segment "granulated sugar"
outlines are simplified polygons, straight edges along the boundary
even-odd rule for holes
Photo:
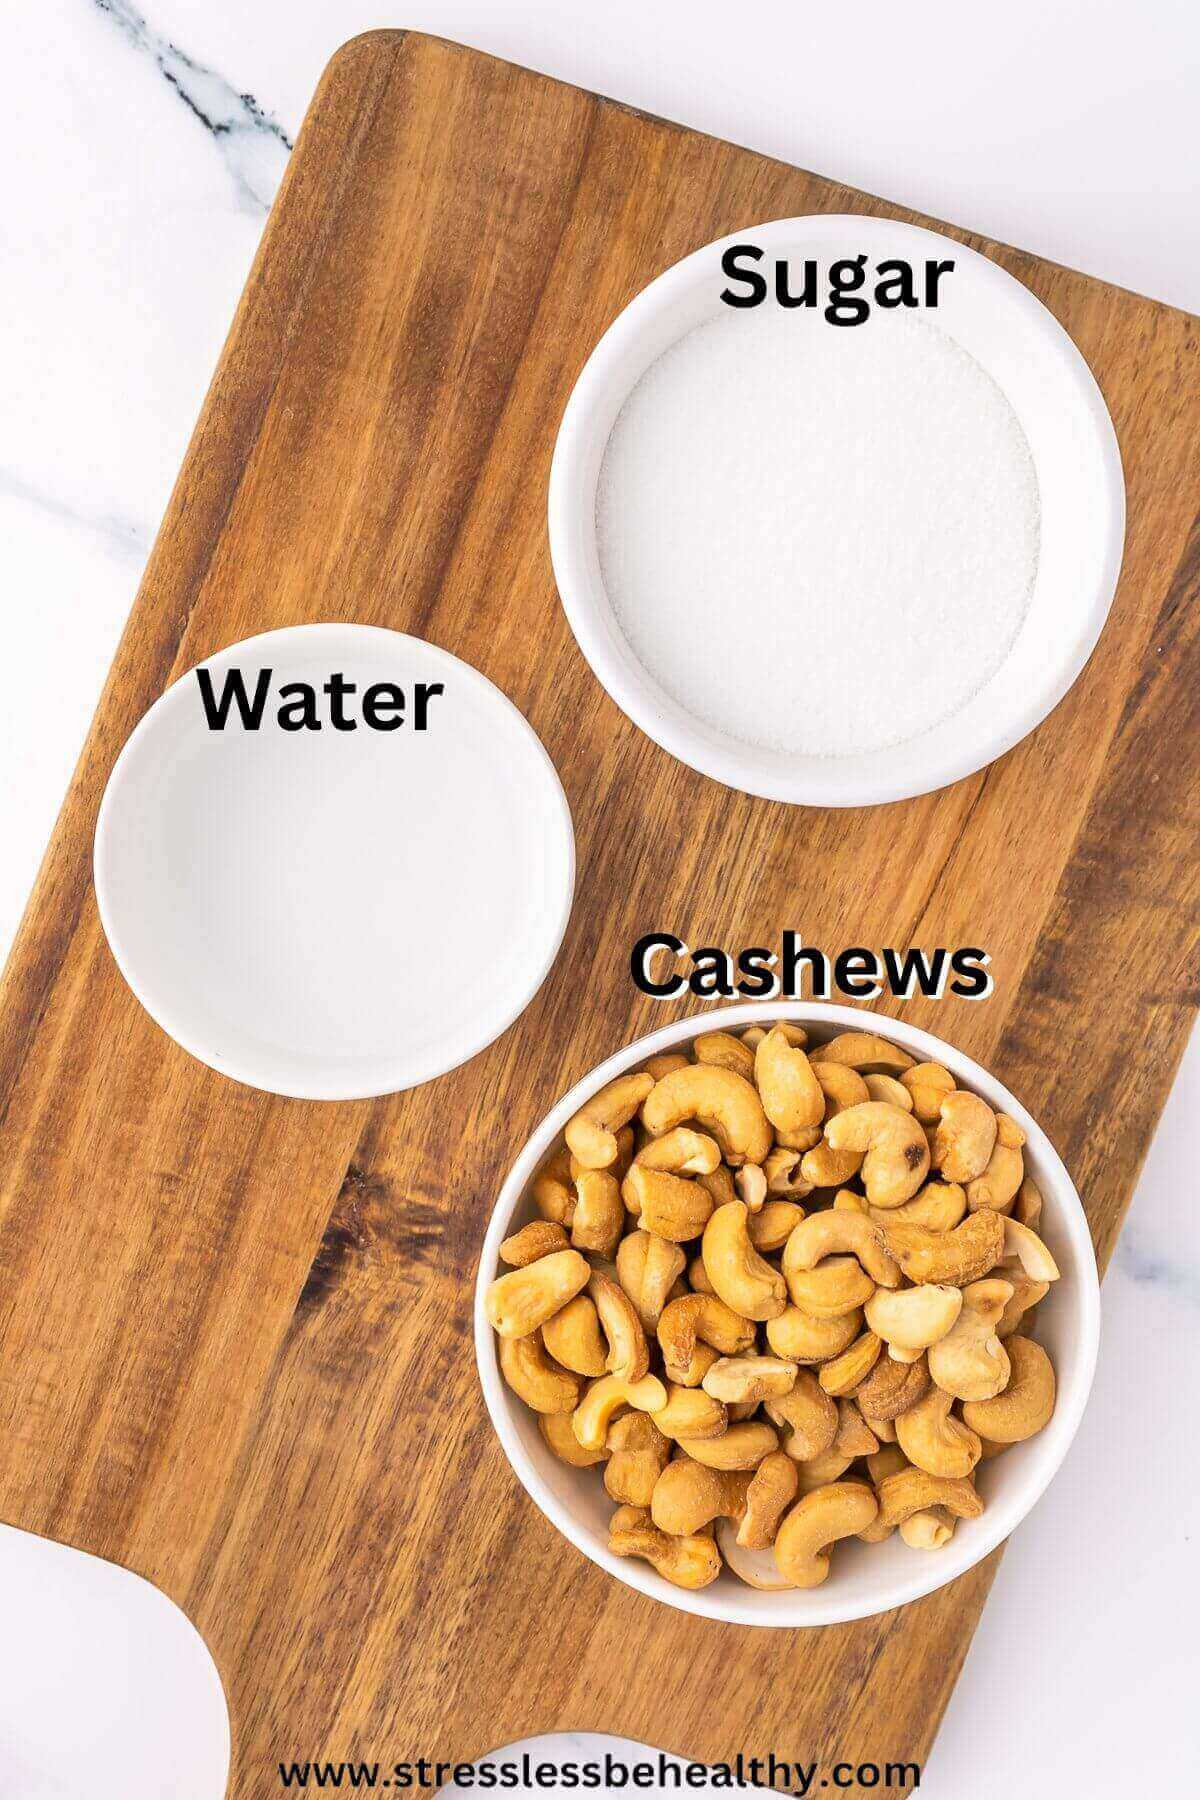
[[[660,685],[693,716],[742,741],[796,753],[839,755],[885,748],[917,736],[957,711],[984,686],[1010,652],[1027,609],[1039,558],[1039,507],[1036,475],[1025,435],[1006,396],[974,359],[931,324],[895,313],[879,313],[865,326],[846,330],[766,305],[753,314],[729,314],[690,332],[652,364],[623,406],[605,450],[597,496],[597,542],[606,590],[631,648]]]

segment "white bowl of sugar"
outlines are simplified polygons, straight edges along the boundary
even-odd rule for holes
[[[852,806],[894,801],[939,788],[982,768],[1026,736],[1070,689],[1096,644],[1117,585],[1124,534],[1124,487],[1116,438],[1099,388],[1071,339],[1029,291],[990,260],[945,237],[888,219],[820,214],[752,227],[702,249],[662,274],[621,313],[593,351],[570,397],[556,445],[549,492],[550,547],[560,594],[576,639],[597,677],[629,718],[676,758],[735,789],[799,805]]]

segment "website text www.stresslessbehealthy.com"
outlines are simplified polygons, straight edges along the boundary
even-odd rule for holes
[[[762,1755],[738,1754],[731,1762],[712,1764],[682,1762],[664,1755],[631,1761],[605,1754],[604,1758],[550,1762],[523,1755],[480,1764],[460,1763],[424,1757],[398,1762],[294,1761],[278,1763],[281,1789],[299,1791],[373,1791],[415,1789],[432,1792],[452,1784],[461,1790],[530,1789],[607,1791],[661,1789],[668,1791],[730,1789],[748,1785],[772,1787],[803,1797],[820,1790],[906,1792],[919,1787],[921,1768],[916,1762],[835,1762],[827,1766],[782,1760],[770,1752]]]

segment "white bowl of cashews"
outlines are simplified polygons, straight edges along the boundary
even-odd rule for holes
[[[691,1613],[728,1622],[781,1627],[828,1625],[872,1615],[920,1598],[974,1566],[1007,1537],[1035,1504],[1062,1462],[1080,1422],[1092,1382],[1099,1340],[1099,1286],[1089,1226],[1071,1179],[1046,1136],[1013,1095],[980,1065],[948,1044],[907,1024],[857,1009],[811,1003],[775,1002],[722,1008],[676,1022],[633,1043],[596,1068],[552,1109],[525,1145],[503,1185],[483,1245],[476,1290],[475,1323],[476,1351],[485,1402],[507,1458],[531,1498],[571,1544],[622,1582],[648,1596]],[[875,1106],[877,1120],[898,1128],[896,1144],[883,1144],[877,1159],[881,1183],[907,1159],[914,1164],[921,1160],[889,1111],[889,1087],[911,1065],[933,1064],[953,1078],[943,1098],[918,1095],[913,1127],[918,1115],[930,1121],[953,1087],[959,1096],[940,1117],[951,1122],[956,1108],[971,1109],[963,1094],[977,1096],[1001,1121],[988,1176],[965,1183],[959,1194],[996,1175],[1003,1163],[1019,1170],[1022,1183],[1019,1199],[995,1210],[977,1193],[956,1227],[966,1258],[977,1236],[1004,1233],[1003,1251],[990,1257],[997,1269],[1002,1261],[1019,1285],[1022,1274],[1058,1272],[1050,1284],[1028,1280],[1024,1305],[1036,1307],[1036,1326],[1007,1330],[1006,1345],[1023,1349],[1031,1341],[1041,1350],[1024,1350],[1027,1361],[1054,1368],[1049,1396],[1033,1434],[1023,1438],[1001,1425],[992,1401],[998,1387],[979,1391],[987,1403],[961,1406],[962,1418],[949,1417],[941,1381],[927,1382],[922,1406],[914,1405],[901,1431],[890,1421],[884,1429],[894,1434],[876,1442],[881,1461],[869,1460],[861,1441],[853,1458],[838,1454],[866,1424],[878,1431],[879,1423],[853,1401],[854,1393],[876,1393],[880,1381],[895,1390],[915,1364],[912,1345],[904,1340],[913,1307],[936,1306],[949,1278],[932,1262],[924,1275],[918,1259],[930,1253],[932,1233],[905,1213],[889,1224],[888,1246],[916,1259],[893,1284],[885,1272],[862,1310],[857,1312],[856,1342],[817,1354],[804,1348],[797,1352],[796,1386],[827,1407],[818,1389],[827,1378],[838,1412],[838,1442],[812,1456],[813,1480],[805,1480],[803,1408],[787,1420],[788,1399],[767,1399],[760,1408],[730,1406],[722,1436],[734,1431],[747,1446],[754,1434],[772,1436],[768,1416],[780,1430],[769,1452],[788,1485],[784,1496],[767,1494],[771,1482],[760,1480],[749,1510],[771,1514],[767,1536],[775,1545],[743,1554],[737,1543],[746,1515],[747,1482],[758,1480],[754,1451],[726,1462],[723,1450],[697,1474],[690,1458],[702,1440],[688,1432],[675,1432],[654,1481],[653,1518],[649,1504],[636,1510],[605,1488],[615,1468],[614,1445],[629,1445],[627,1466],[636,1470],[643,1421],[657,1412],[665,1430],[671,1407],[700,1408],[712,1405],[712,1389],[734,1400],[742,1390],[717,1384],[745,1378],[744,1357],[762,1355],[764,1376],[784,1360],[778,1341],[797,1312],[796,1293],[806,1298],[804,1283],[864,1279],[855,1255],[827,1255],[823,1235],[841,1251],[859,1229],[845,1222],[857,1204],[863,1235],[881,1212],[865,1205],[874,1193],[865,1162],[854,1177],[865,1192],[856,1204],[848,1186],[835,1206],[829,1200],[837,1181],[835,1162],[828,1166],[833,1179],[816,1187],[813,1203],[803,1207],[799,1161],[793,1156],[790,1176],[784,1148],[775,1143],[776,1169],[785,1171],[766,1199],[784,1225],[803,1211],[804,1232],[783,1242],[788,1314],[777,1327],[770,1305],[761,1314],[772,1326],[771,1337],[762,1342],[768,1324],[758,1324],[756,1343],[722,1347],[718,1361],[702,1342],[695,1347],[707,1357],[704,1385],[676,1386],[660,1340],[649,1375],[637,1378],[655,1385],[655,1367],[671,1399],[663,1412],[661,1394],[651,1403],[611,1405],[610,1379],[593,1366],[590,1376],[574,1375],[546,1355],[546,1336],[557,1344],[559,1336],[541,1326],[528,1333],[509,1316],[523,1306],[538,1277],[526,1274],[552,1254],[567,1273],[577,1253],[534,1198],[534,1184],[565,1148],[565,1132],[592,1098],[619,1078],[643,1069],[649,1060],[683,1052],[694,1058],[693,1040],[718,1034],[741,1041],[748,1031],[754,1052],[773,1030],[774,1060],[785,1083],[817,1065],[828,1104],[815,1156],[830,1156],[829,1121],[860,1103]],[[995,1280],[996,1268],[969,1270],[965,1260],[961,1322],[950,1334],[936,1324],[939,1341],[916,1358],[917,1366],[930,1367],[935,1357],[950,1358],[969,1323],[963,1354],[973,1359],[998,1355],[1005,1364],[1005,1392],[1016,1393],[1017,1349],[1010,1358],[991,1330],[1013,1288]],[[682,1117],[686,1100],[670,1109],[670,1091],[658,1077],[663,1103],[638,1156],[668,1117],[672,1121],[661,1137],[701,1145],[709,1128],[721,1139],[723,1180],[735,1180],[739,1203],[726,1202],[722,1218],[740,1232],[747,1202],[751,1219],[765,1206],[750,1156],[731,1155],[722,1123],[699,1107]],[[739,1494],[738,1507],[674,1538],[660,1529],[656,1519],[668,1517],[675,1483],[681,1487],[679,1517],[697,1502],[686,1483],[692,1474],[700,1484],[714,1479],[708,1470],[716,1470],[715,1482]],[[819,1047],[866,1032],[898,1051],[891,1070],[850,1062],[850,1086],[872,1079],[867,1103],[858,1091],[841,1093],[847,1079],[820,1057]],[[923,1464],[959,1454],[972,1418],[979,1424],[995,1419],[997,1437],[1008,1436],[1002,1447],[980,1431],[986,1454],[976,1457],[965,1478],[945,1481],[926,1475]],[[625,1351],[611,1331],[603,1299],[618,1285],[612,1256],[588,1249],[589,1286],[612,1358],[609,1368]],[[553,1398],[537,1412],[510,1384],[530,1390],[514,1362],[513,1344],[528,1345],[534,1386],[544,1381],[571,1389],[563,1400]],[[605,1451],[607,1463],[596,1452],[592,1466],[575,1466],[551,1448],[551,1433],[573,1429],[582,1409],[582,1437]],[[927,1205],[945,1197],[954,1172],[944,1156],[942,1167],[925,1164],[920,1191]],[[671,1302],[687,1299],[695,1277],[690,1263],[658,1306],[659,1321]],[[882,1357],[866,1373],[850,1367],[867,1339],[882,1338]],[[635,1184],[643,1190],[643,1215],[637,1223],[641,1239],[660,1197],[641,1176]],[[808,1040],[804,1063],[788,1058],[787,1048],[800,1034],[774,1030],[778,1026],[800,1027]],[[704,1241],[702,1268],[719,1249],[705,1224],[695,1235]],[[510,1244],[516,1234],[530,1225],[528,1255],[515,1255]],[[778,1585],[780,1566],[800,1575],[801,1585]],[[797,1462],[800,1489],[793,1488],[783,1452]],[[680,1180],[678,1188],[666,1188],[669,1205],[695,1183]],[[950,1254],[948,1233],[931,1250],[935,1259]],[[917,1429],[929,1434],[935,1455],[927,1457]],[[941,1506],[966,1496],[956,1518]],[[1025,1386],[1037,1386],[1037,1371],[1021,1369]],[[788,1258],[802,1240],[812,1253],[801,1257]],[[903,1520],[903,1529],[886,1530],[891,1513]],[[780,1282],[778,1256],[765,1279]],[[1036,1234],[1020,1222],[1022,1212],[1036,1221]],[[669,1564],[685,1585],[658,1572]],[[818,1474],[829,1458],[834,1463],[827,1478]],[[1024,1266],[1023,1250],[1031,1245],[1032,1264]],[[868,1250],[868,1260],[878,1253],[879,1235]],[[928,1142],[933,1146],[937,1127],[929,1122]],[[919,1498],[922,1508],[913,1525],[913,1503]],[[790,1180],[794,1185],[791,1201],[782,1205]],[[719,1044],[701,1046],[716,1058]],[[574,1280],[568,1299],[583,1291]],[[497,1287],[502,1278],[515,1274],[520,1278]],[[732,1573],[736,1562],[751,1579]],[[807,1315],[798,1322],[806,1330],[813,1322]],[[662,1469],[675,1471],[664,1486]],[[719,1195],[711,1218],[721,1210]],[[683,1245],[685,1226],[675,1240]],[[635,1292],[640,1305],[649,1297]],[[916,1329],[930,1333],[923,1320]]]

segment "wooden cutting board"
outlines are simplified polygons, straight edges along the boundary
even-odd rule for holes
[[[545,491],[555,430],[574,377],[604,326],[656,272],[721,233],[777,216],[827,210],[914,216],[801,172],[447,43],[381,32],[351,42],[327,71],[295,152],[4,979],[0,1061],[0,1517],[140,1570],[187,1609],[216,1655],[233,1711],[236,1795],[278,1793],[277,1761],[294,1757],[464,1757],[550,1727],[599,1728],[711,1760],[770,1749],[793,1760],[923,1760],[967,1648],[997,1559],[903,1612],[813,1633],[757,1632],[686,1618],[616,1584],[557,1536],[514,1481],[485,1417],[472,1358],[468,1308],[478,1248],[502,1174],[547,1105],[603,1055],[680,1010],[638,998],[626,973],[630,943],[646,928],[672,928],[690,943],[773,943],[789,925],[820,946],[979,943],[991,952],[997,989],[987,1004],[911,1002],[902,1010],[994,1068],[1048,1127],[1084,1195],[1102,1263],[1111,1248],[1196,1007],[1200,743],[1197,320],[960,232],[1030,286],[1074,336],[1105,390],[1126,460],[1130,521],[1124,578],[1102,642],[1076,689],[1032,738],[989,770],[938,794],[886,809],[821,814],[743,798],[682,768],[626,723],[581,662],[557,601],[545,542]],[[531,719],[562,773],[579,835],[578,901],[558,965],[524,1018],[472,1064],[415,1092],[374,1104],[316,1105],[269,1098],[210,1073],[166,1040],[123,987],[101,935],[89,878],[98,798],[123,739],[168,681],[225,643],[271,627],[332,617],[421,632],[485,670]],[[463,943],[460,980],[474,979],[478,947]],[[980,1749],[1002,1726],[981,1710]]]

